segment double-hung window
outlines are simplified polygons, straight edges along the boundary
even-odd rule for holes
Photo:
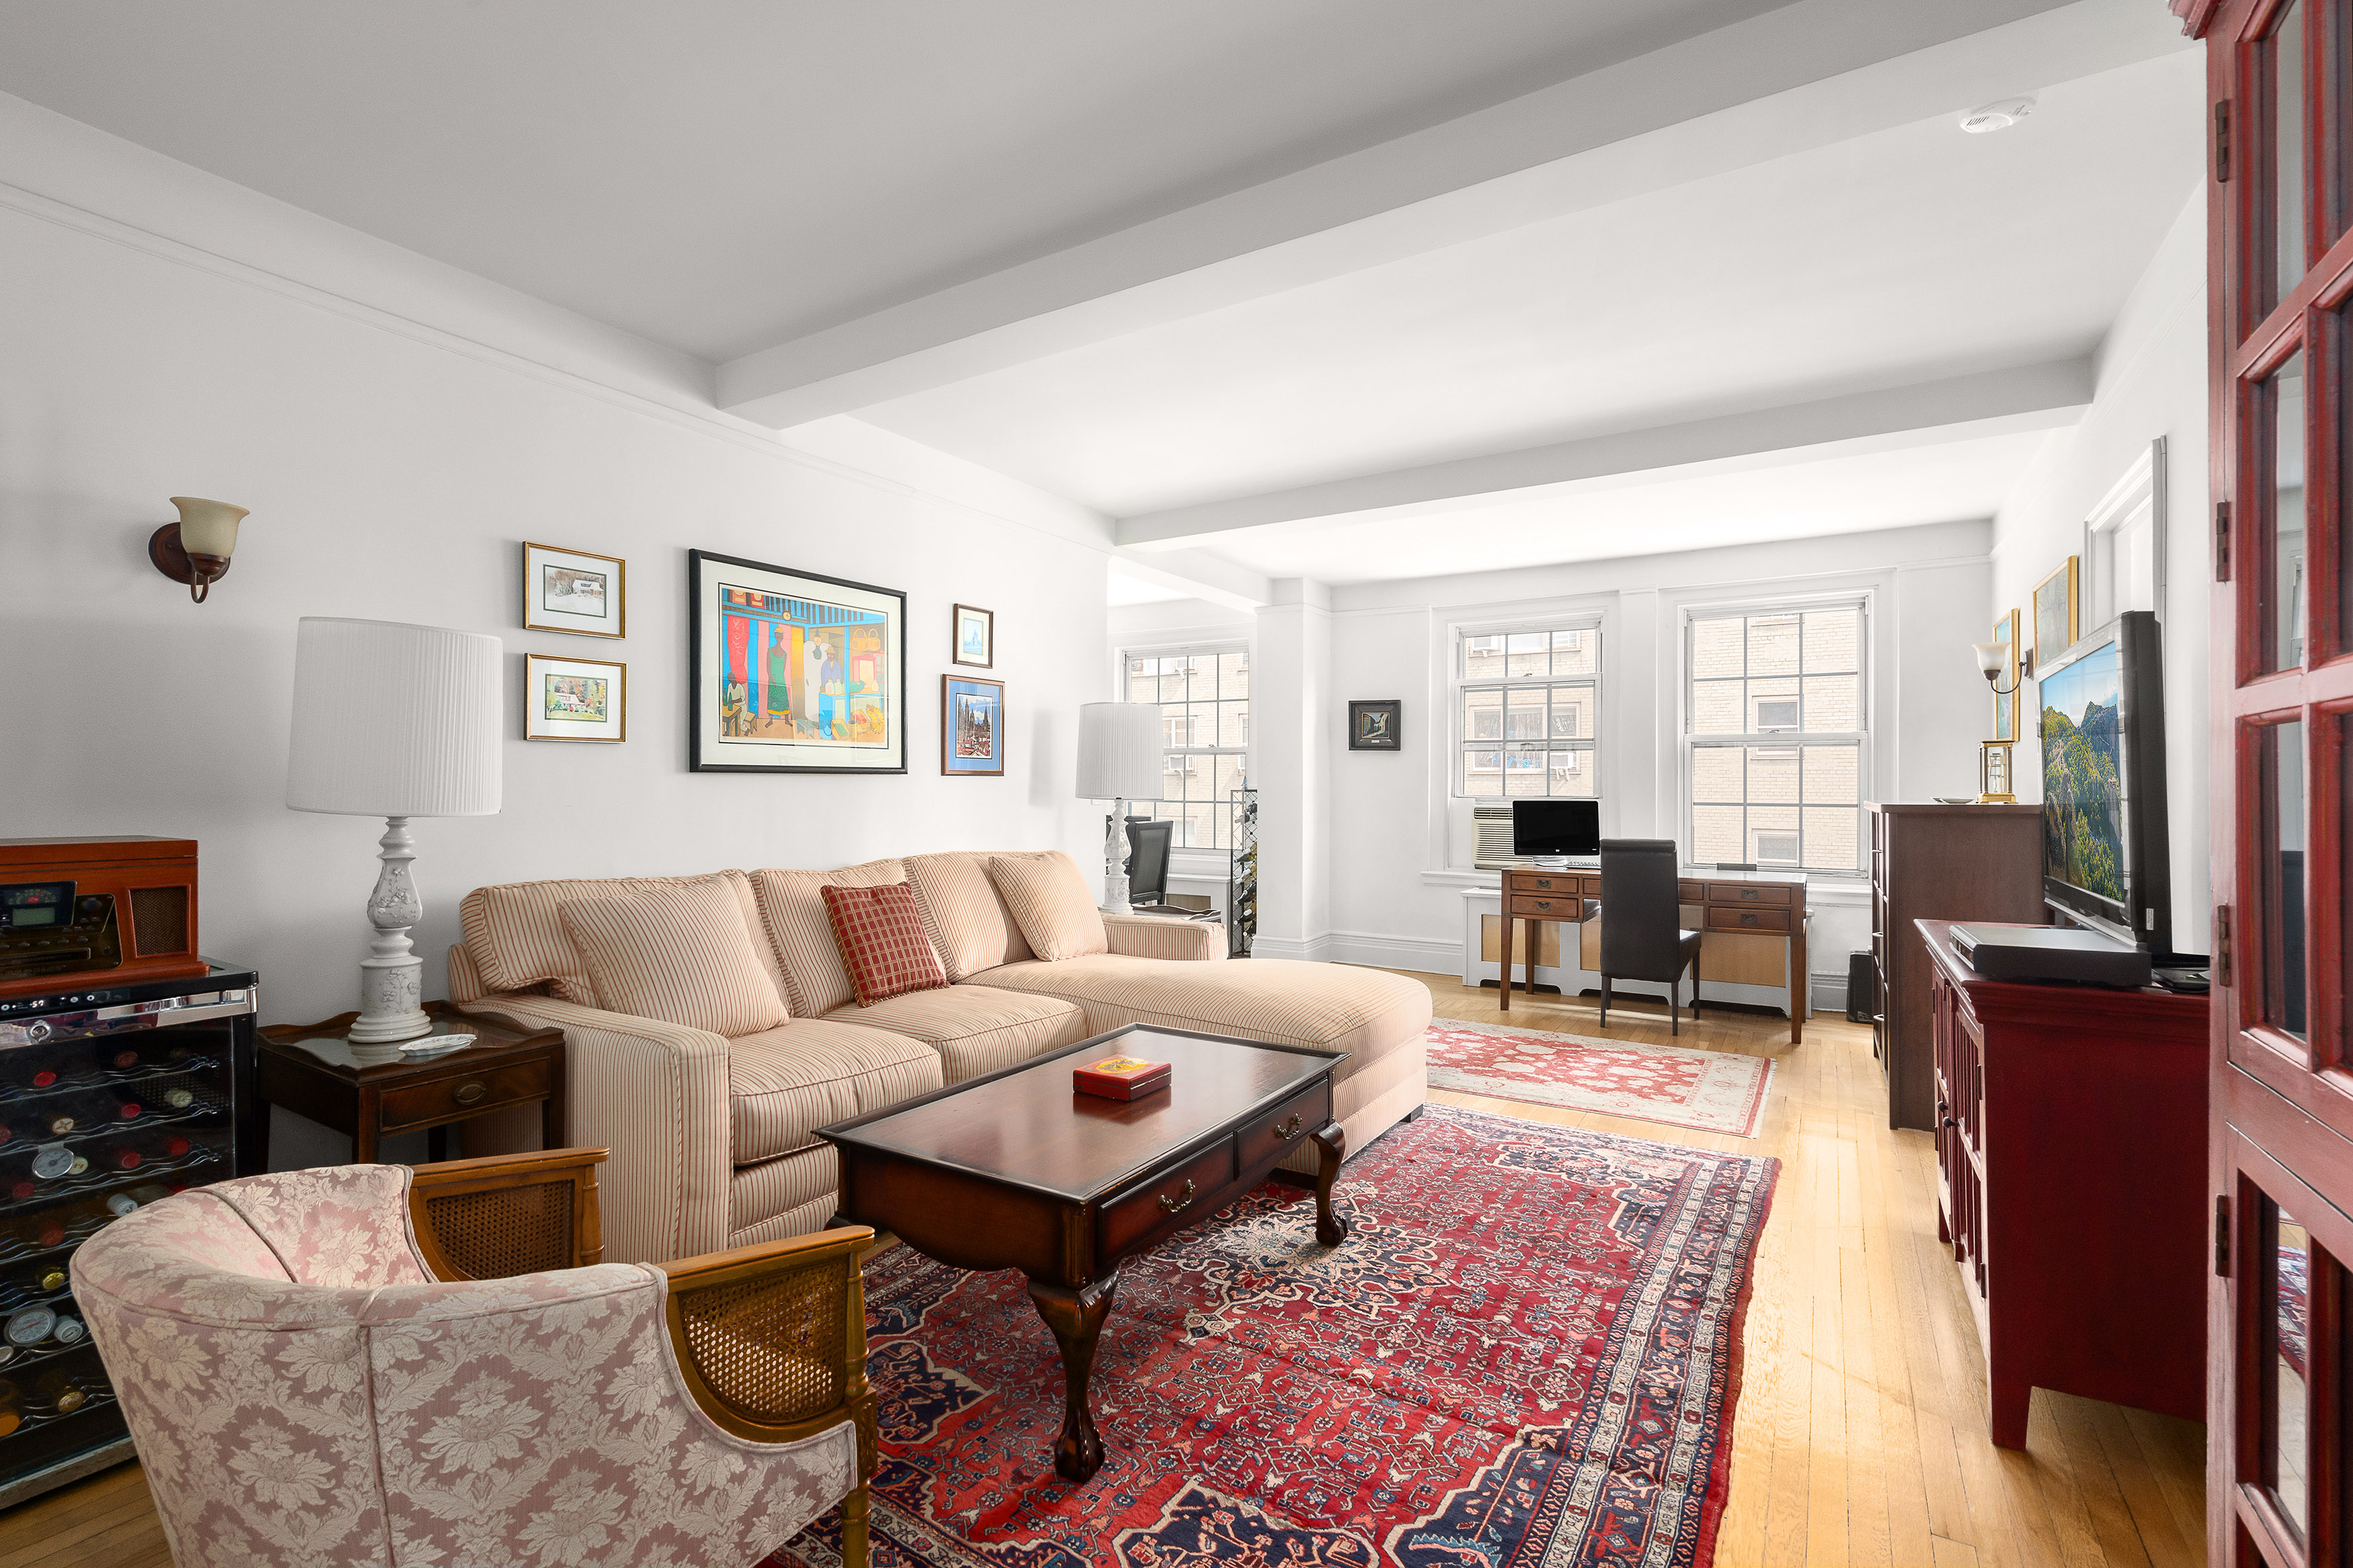
[[[1685,625],[1684,763],[1691,858],[1700,863],[1752,863],[1760,868],[1852,873],[1860,868],[1862,809],[1868,762],[1866,604],[1850,598],[1794,607],[1692,610]]]
[[[1458,797],[1595,796],[1599,792],[1597,746],[1600,630],[1592,619],[1526,626],[1457,631],[1451,699],[1455,747],[1451,793]]]
[[[1249,649],[1241,643],[1167,648],[1131,649],[1122,655],[1123,697],[1128,702],[1155,704],[1161,710],[1166,749],[1160,799],[1128,803],[1131,814],[1174,820],[1173,846],[1216,849],[1231,848],[1231,796],[1246,774],[1249,719]]]

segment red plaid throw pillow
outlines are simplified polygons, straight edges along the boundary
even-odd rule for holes
[[[825,886],[820,889],[841,956],[860,1008],[904,993],[943,987],[949,984],[944,968],[925,931],[909,883],[904,881],[879,886]]]

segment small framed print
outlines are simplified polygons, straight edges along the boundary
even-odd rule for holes
[[[1004,773],[1004,682],[948,675],[943,677],[942,723],[942,773],[949,776],[1002,776]]]
[[[525,739],[530,740],[597,742],[626,741],[626,667],[623,663],[525,654]]]
[[[957,604],[954,608],[953,635],[953,663],[978,668],[993,668],[993,611]]]
[[[2034,587],[2031,597],[2034,666],[2038,668],[2056,658],[2079,637],[2079,556],[2068,555],[2060,567]]]
[[[1401,700],[1351,700],[1348,705],[1349,749],[1358,751],[1397,752],[1401,749]]]
[[[1991,740],[2014,742],[2019,737],[2021,650],[2020,645],[2021,613],[2013,608],[1993,624],[1992,641],[2008,646],[2003,667],[1995,673]]]
[[[626,635],[626,563],[621,559],[526,542],[523,546],[523,627],[527,629],[619,638]]]

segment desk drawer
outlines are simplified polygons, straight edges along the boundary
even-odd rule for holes
[[[1513,915],[1565,920],[1581,919],[1583,899],[1572,891],[1559,895],[1533,896],[1517,892],[1511,898],[1509,912]]]
[[[1240,1128],[1236,1138],[1237,1164],[1245,1172],[1278,1162],[1307,1141],[1308,1135],[1331,1120],[1331,1090],[1327,1080],[1311,1085]]]
[[[1225,1137],[1190,1159],[1153,1176],[1102,1205],[1097,1223],[1098,1267],[1183,1226],[1198,1221],[1225,1203],[1235,1174],[1233,1138]]]
[[[1688,905],[1698,905],[1706,901],[1706,889],[1704,883],[1692,880],[1680,880],[1678,884],[1678,899],[1681,903]]]
[[[1733,931],[1786,932],[1789,930],[1789,912],[1786,908],[1767,907],[1751,909],[1709,904],[1705,910],[1706,929]]]
[[[1707,901],[1712,904],[1739,905],[1772,905],[1786,909],[1793,902],[1794,886],[1788,884],[1730,883],[1712,882],[1707,885]]]
[[[459,1074],[420,1084],[410,1084],[384,1093],[381,1101],[379,1126],[383,1131],[449,1121],[505,1106],[544,1100],[551,1089],[551,1063],[543,1058],[535,1061],[504,1062],[477,1072]]]
[[[1570,895],[1577,891],[1580,879],[1574,873],[1514,870],[1506,874],[1506,891],[1515,894],[1529,893],[1535,894]]]

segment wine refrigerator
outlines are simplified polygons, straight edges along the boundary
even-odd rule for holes
[[[211,964],[202,976],[91,986],[86,974],[69,990],[0,997],[0,1508],[132,1457],[132,1444],[111,1384],[70,1289],[73,1249],[115,1219],[172,1193],[244,1173],[256,1148],[255,1034],[257,984],[253,972]]]

